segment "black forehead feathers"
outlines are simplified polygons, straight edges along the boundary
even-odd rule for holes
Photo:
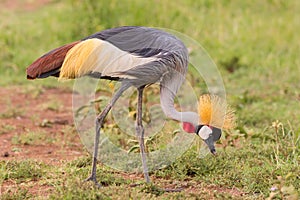
[[[205,125],[197,125],[195,129],[195,133],[198,134],[199,130]]]

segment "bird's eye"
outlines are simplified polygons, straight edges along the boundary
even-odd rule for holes
[[[198,132],[197,134],[204,140],[206,140],[210,135],[211,133],[212,135],[212,129],[207,126],[202,126]]]

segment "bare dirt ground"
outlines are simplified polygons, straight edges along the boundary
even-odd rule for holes
[[[17,87],[11,88],[0,88],[0,109],[2,113],[0,125],[2,128],[2,133],[0,137],[1,144],[0,151],[1,160],[22,159],[33,159],[42,161],[47,163],[56,164],[62,159],[66,159],[69,160],[83,154],[84,150],[77,133],[70,135],[64,131],[68,126],[70,130],[73,126],[72,111],[72,92],[59,89],[39,89],[39,94],[33,95],[29,90],[29,94],[27,89],[23,90]],[[37,138],[38,142],[29,141],[36,139],[38,132],[44,132],[47,136],[48,139],[53,137],[53,142],[44,142]],[[33,133],[33,136],[24,139],[18,140],[18,138],[22,138],[22,134],[26,134]],[[66,133],[69,141],[64,141],[62,137],[66,137]],[[31,146],[27,144],[31,142]]]
[[[14,86],[16,87],[0,88],[0,160],[4,161],[13,160],[29,160],[46,163],[46,164],[56,166],[63,164],[63,162],[72,160],[87,154],[81,142],[78,134],[74,131],[72,113],[72,92],[67,90],[62,89],[26,88]],[[32,185],[29,189],[29,193],[47,195],[47,191],[51,191],[51,187],[42,188],[37,182],[33,181]],[[17,189],[19,185],[13,181],[9,180],[2,183],[1,188],[2,192],[9,190],[13,190]],[[43,133],[44,137],[40,138],[39,135]]]

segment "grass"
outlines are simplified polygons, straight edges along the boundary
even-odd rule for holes
[[[163,169],[152,172],[152,176],[160,179],[153,185],[142,184],[135,187],[129,186],[139,181],[123,178],[120,172],[99,165],[98,173],[105,187],[98,190],[89,183],[81,182],[89,173],[90,161],[86,157],[67,162],[58,167],[27,161],[0,161],[1,174],[0,183],[11,181],[21,183],[16,185],[19,190],[4,191],[0,189],[1,199],[13,199],[34,198],[30,193],[30,181],[35,181],[37,185],[50,187],[52,192],[46,195],[51,199],[69,199],[76,198],[95,199],[116,199],[122,196],[133,199],[149,198],[158,199],[178,199],[217,198],[215,199],[241,198],[227,192],[226,188],[235,188],[243,194],[245,199],[282,199],[287,198],[298,199],[300,190],[299,164],[300,136],[299,110],[300,88],[299,84],[300,60],[299,54],[300,46],[298,34],[300,30],[299,14],[300,2],[296,1],[271,0],[267,1],[195,1],[191,0],[183,1],[117,1],[70,0],[62,2],[55,1],[33,12],[0,10],[0,28],[0,86],[18,85],[38,99],[43,87],[72,87],[72,82],[59,83],[53,78],[36,81],[26,81],[25,76],[25,68],[35,59],[44,53],[56,47],[84,37],[100,30],[122,25],[137,25],[161,27],[177,30],[197,40],[205,49],[216,63],[224,81],[228,102],[235,108],[238,119],[236,130],[226,133],[220,144],[218,157],[207,156],[200,159],[195,145],[173,164]],[[136,143],[126,143],[130,140],[109,123],[105,128],[116,135],[109,135],[116,143],[125,145],[125,149],[130,150]],[[33,145],[43,143],[43,139],[35,139],[39,133],[26,135],[15,137],[16,143]],[[184,183],[197,189],[190,192],[184,191],[172,193],[160,190],[168,185],[181,187]],[[12,106],[0,113],[0,118],[10,118],[22,115],[22,109]],[[201,80],[197,80],[190,71],[188,77],[197,91],[205,91],[206,84]],[[167,131],[147,143],[149,147],[155,149],[158,140],[167,140]],[[60,110],[59,100],[45,104],[44,109]],[[12,127],[1,125],[0,134],[5,132]],[[23,166],[28,166],[32,174],[25,170]],[[41,194],[35,198],[44,199]],[[132,110],[132,117],[136,113]]]
[[[16,118],[21,116],[25,113],[24,112],[23,108],[17,107],[19,106],[14,106],[10,101],[10,99],[7,99],[7,103],[8,107],[0,113],[0,118],[6,119],[11,118]]]
[[[0,125],[0,135],[3,134],[8,133],[6,132],[12,131],[16,129],[16,126],[15,125],[11,125],[2,123]]]
[[[43,131],[34,131],[26,130],[26,131],[20,134],[17,134],[11,138],[11,143],[15,145],[17,144],[22,145],[34,145],[49,144],[54,143],[56,139],[50,137]]]
[[[50,99],[50,100],[41,105],[41,109],[44,110],[49,110],[58,112],[62,107],[62,105],[60,101],[56,99]]]
[[[25,182],[28,180],[35,180],[43,176],[44,172],[43,171],[43,167],[41,163],[33,162],[35,161],[26,160],[22,162],[13,161],[11,162],[7,162],[1,161],[1,175],[0,179],[1,181],[11,179],[9,180],[14,180],[21,183],[21,182]]]

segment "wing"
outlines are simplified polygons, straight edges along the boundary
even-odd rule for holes
[[[101,76],[109,77],[128,78],[134,78],[122,74],[127,71],[138,66],[140,66],[160,59],[156,57],[141,57],[122,50],[110,43],[106,41],[99,39],[93,38],[95,39],[87,39],[79,43],[69,50],[67,54],[60,70],[60,74],[59,78],[75,78],[91,74],[101,74]]]
[[[143,57],[160,57],[165,56],[166,53],[173,54],[186,54],[187,52],[186,48],[183,43],[174,36],[168,33],[161,30],[156,29],[147,27],[131,26],[123,26],[110,29],[104,30],[89,36],[81,40],[91,39],[95,38],[106,41],[112,44],[122,50],[135,55]]]
[[[181,66],[186,70],[187,64],[187,50],[181,41],[169,34],[160,30],[144,27],[126,26],[106,30],[96,33],[81,40],[58,48],[51,51],[38,59],[27,68],[27,79],[44,78],[50,76],[58,76],[61,78],[74,78],[86,75],[90,75],[97,78],[101,78],[105,77],[113,79],[122,78],[133,78],[136,73],[143,71],[148,74],[154,70],[159,68],[159,64],[155,61],[160,61],[171,68]],[[157,74],[161,72],[157,70]]]

